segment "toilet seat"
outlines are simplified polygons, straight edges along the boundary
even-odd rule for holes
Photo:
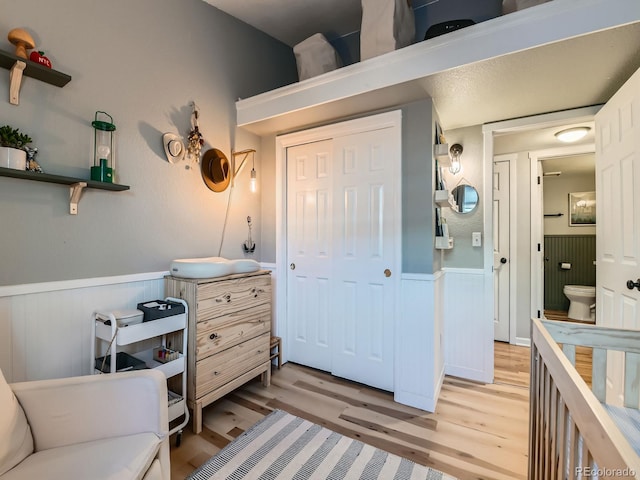
[[[578,295],[591,296],[595,296],[595,286],[573,285],[564,285],[564,291],[573,294]]]

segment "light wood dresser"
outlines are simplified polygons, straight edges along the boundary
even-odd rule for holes
[[[270,352],[271,306],[272,291],[270,272],[261,270],[256,272],[205,279],[189,279],[165,276],[165,295],[183,299],[188,303],[188,332],[187,405],[192,409],[194,434],[202,431],[202,409],[206,406],[257,376],[261,374],[263,386],[269,386],[271,370]]]

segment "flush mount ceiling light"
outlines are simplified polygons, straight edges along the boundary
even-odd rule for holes
[[[574,142],[579,140],[586,136],[590,129],[589,127],[583,127],[576,127],[563,130],[555,133],[556,138],[561,141],[567,143]]]

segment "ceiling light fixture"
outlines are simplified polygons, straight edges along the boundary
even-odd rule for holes
[[[555,133],[556,138],[561,141],[567,143],[575,142],[581,139],[586,136],[590,129],[589,127],[577,127],[566,129],[560,131]]]

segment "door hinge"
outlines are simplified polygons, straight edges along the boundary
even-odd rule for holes
[[[540,185],[541,183],[541,177],[539,176],[537,176],[537,184]]]
[[[537,251],[540,252],[541,250],[541,245],[539,242],[537,245]]]
[[[541,312],[539,309],[537,312],[537,318],[541,318]]]

